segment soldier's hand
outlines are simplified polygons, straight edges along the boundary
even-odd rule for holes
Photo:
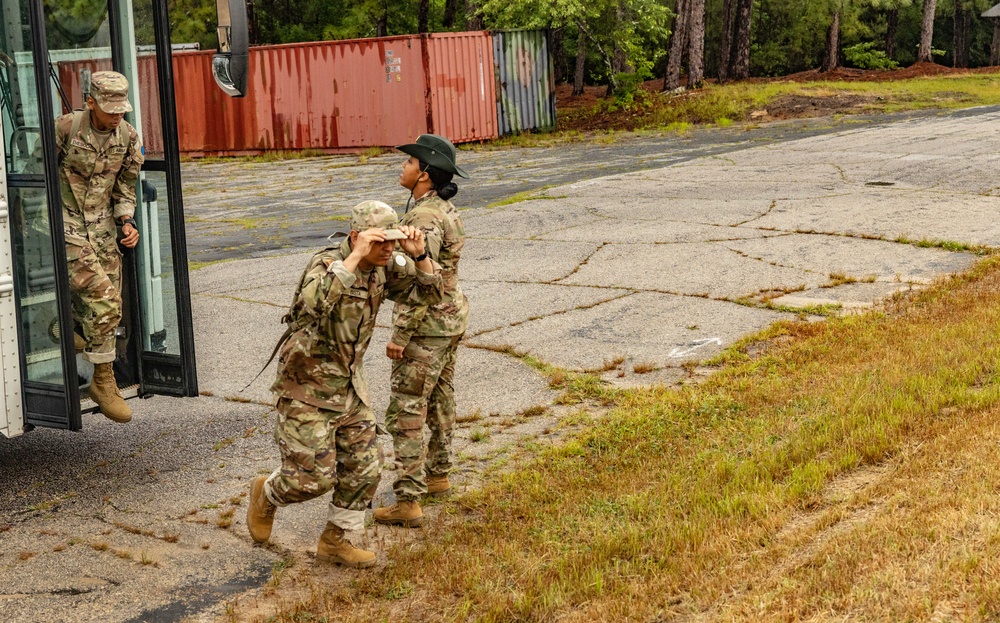
[[[127,248],[134,248],[137,244],[139,240],[139,233],[137,229],[129,223],[127,223],[121,228],[124,236],[121,242],[121,244]]]
[[[379,228],[372,228],[359,232],[356,240],[352,247],[352,255],[356,255],[359,258],[363,258],[371,252],[374,244],[380,243],[385,241],[385,233],[383,229]]]
[[[394,360],[398,360],[403,358],[404,347],[396,344],[390,341],[386,347],[386,353],[387,357]]]
[[[423,254],[425,250],[424,234],[422,230],[411,226],[401,225],[398,229],[408,237],[399,241],[400,245],[405,252],[412,257],[417,257]]]

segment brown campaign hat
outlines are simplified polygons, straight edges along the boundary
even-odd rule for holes
[[[408,237],[399,229],[399,220],[396,211],[388,205],[380,201],[374,200],[367,200],[357,205],[352,209],[351,224],[351,230],[360,232],[373,228],[382,228],[386,234],[386,240],[400,240]]]
[[[129,83],[125,76],[117,72],[111,71],[101,71],[91,74],[91,82],[90,95],[102,111],[109,114],[120,114],[133,111],[132,107],[128,100]]]

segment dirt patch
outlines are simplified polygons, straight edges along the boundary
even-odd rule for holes
[[[861,112],[883,98],[879,97],[844,93],[831,95],[817,96],[787,95],[777,98],[764,109],[752,112],[750,116],[752,120],[761,121],[824,116],[841,113]]]

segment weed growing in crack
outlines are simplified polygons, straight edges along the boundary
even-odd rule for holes
[[[659,369],[658,365],[653,362],[642,362],[634,364],[633,369],[634,374],[644,374],[652,372]]]
[[[478,443],[487,441],[491,438],[491,434],[489,430],[484,428],[476,427],[470,433],[469,440],[474,443]]]

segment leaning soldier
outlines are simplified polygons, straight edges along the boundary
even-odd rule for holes
[[[381,461],[376,439],[376,424],[362,363],[384,297],[417,305],[435,304],[441,298],[441,278],[425,250],[424,235],[419,229],[398,225],[398,217],[391,207],[379,201],[366,201],[352,208],[350,236],[337,248],[327,248],[312,257],[298,284],[288,316],[289,330],[281,349],[277,378],[272,386],[277,398],[278,421],[274,432],[283,464],[269,476],[259,476],[251,484],[247,523],[252,539],[264,543],[270,538],[276,508],[313,499],[333,489],[326,527],[318,543],[316,560],[360,568],[373,566],[376,554],[355,547],[344,538],[346,530],[363,529],[366,510],[380,481]],[[394,252],[397,242],[409,257]]]
[[[429,307],[417,307],[406,301],[397,302],[394,308],[393,333],[385,351],[392,360],[390,403],[386,415],[386,425],[393,437],[396,462],[400,472],[393,486],[397,504],[375,510],[374,519],[381,523],[414,527],[422,524],[423,514],[418,501],[425,494],[442,494],[450,489],[452,431],[455,424],[454,375],[457,349],[468,324],[468,302],[458,283],[458,265],[465,239],[464,226],[454,205],[449,201],[459,190],[452,180],[454,176],[469,177],[456,163],[456,150],[451,142],[437,135],[427,134],[418,137],[417,142],[396,148],[410,156],[403,164],[399,184],[411,191],[415,203],[402,219],[403,223],[424,232],[428,254],[441,268],[443,295],[441,302]],[[430,432],[426,445],[424,438],[425,422]]]
[[[95,365],[89,393],[104,415],[113,421],[123,423],[131,420],[133,414],[119,392],[113,369],[116,353],[116,332],[122,317],[122,255],[117,243],[117,225],[122,227],[122,246],[133,249],[140,239],[134,218],[136,204],[135,187],[144,158],[138,132],[122,118],[132,109],[128,99],[128,80],[121,74],[110,70],[93,73],[85,109],[61,116],[56,121],[56,143],[70,290],[74,320],[83,332],[82,340],[75,333],[76,345],[84,359]]]

